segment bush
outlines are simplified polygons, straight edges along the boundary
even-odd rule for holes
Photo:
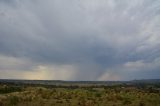
[[[17,105],[19,101],[19,98],[16,96],[11,96],[7,99],[9,99],[9,104],[15,106],[13,105]]]
[[[145,103],[141,101],[139,104],[139,106],[145,106]]]
[[[2,94],[14,92],[19,92],[23,89],[21,87],[13,86],[12,87],[8,86],[3,86],[5,87],[0,88],[0,94]]]

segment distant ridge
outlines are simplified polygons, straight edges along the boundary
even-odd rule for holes
[[[142,79],[140,80],[132,80],[132,82],[137,82],[150,83],[160,83],[160,79]]]
[[[88,85],[86,84],[93,85],[102,85],[106,86],[110,85],[108,86],[113,85],[124,85],[122,84],[128,85],[143,84],[153,84],[158,83],[158,84],[160,83],[160,79],[143,79],[139,80],[123,81],[72,81],[56,80],[28,80],[12,79],[0,79],[0,84],[6,84],[4,83],[9,84],[7,83],[12,84],[31,84],[46,85]]]

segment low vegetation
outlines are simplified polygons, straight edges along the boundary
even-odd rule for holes
[[[160,92],[159,87],[148,86],[143,88],[138,86],[96,86],[68,86],[64,87],[60,86],[61,87],[55,86],[44,86],[20,85],[12,85],[8,84],[8,85],[4,84],[0,84],[0,106],[160,106]]]

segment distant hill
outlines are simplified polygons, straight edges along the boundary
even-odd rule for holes
[[[128,85],[143,84],[160,84],[160,79],[145,79],[139,80],[123,81],[71,81],[55,80],[21,80],[5,79],[0,79],[0,83],[5,84],[5,83],[8,84],[8,83],[11,84],[33,84],[48,85],[74,85],[72,86],[77,85],[103,85],[107,86],[118,85]]]
[[[130,82],[137,83],[160,83],[160,79],[144,79],[140,80],[133,80]]]

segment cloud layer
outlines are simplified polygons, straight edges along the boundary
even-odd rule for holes
[[[33,79],[81,80],[127,80],[147,78],[160,78],[160,0],[136,0],[132,1],[128,0],[91,0],[71,0],[67,1],[61,0],[19,0],[1,0],[0,3],[0,78]]]

